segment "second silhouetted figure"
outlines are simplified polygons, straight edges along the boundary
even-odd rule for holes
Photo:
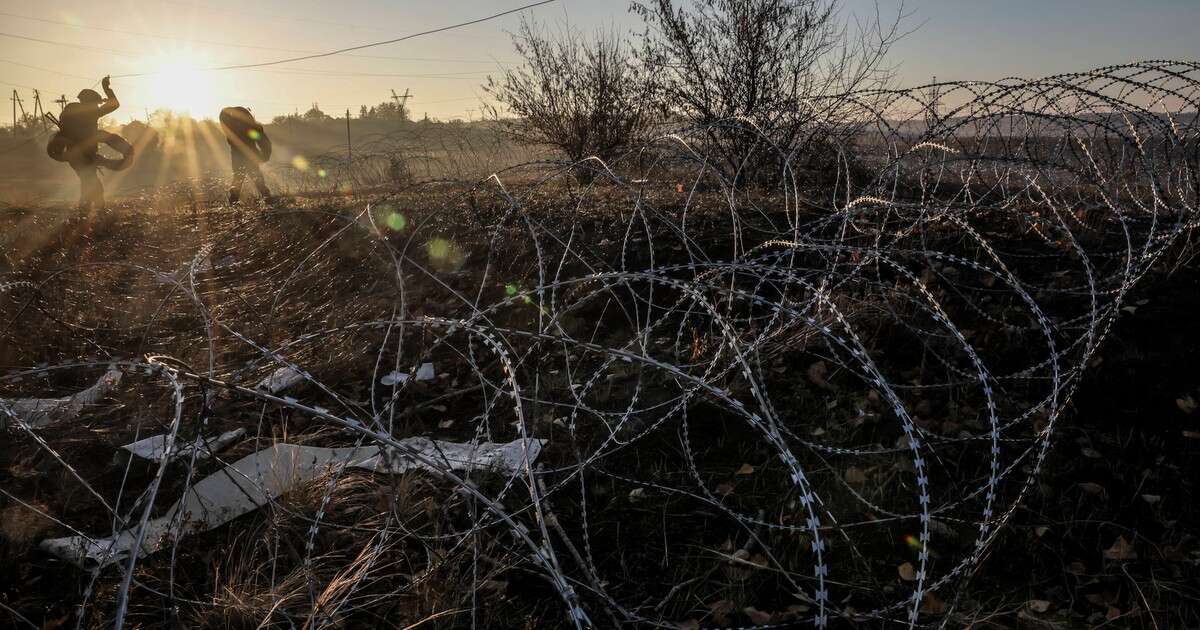
[[[273,148],[261,124],[256,121],[250,111],[244,107],[228,107],[221,110],[219,120],[230,147],[233,174],[229,194],[229,204],[239,203],[241,189],[244,179],[248,177],[252,179],[258,191],[263,198],[269,197],[270,193],[259,165],[269,160]]]

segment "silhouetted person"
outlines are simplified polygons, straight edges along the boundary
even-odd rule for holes
[[[244,107],[228,107],[221,110],[219,120],[230,147],[233,174],[229,194],[229,203],[234,204],[239,202],[243,180],[248,177],[253,181],[262,198],[268,198],[270,193],[259,165],[269,160],[272,148],[271,142],[265,133],[263,126],[254,119],[250,111]]]
[[[98,119],[118,109],[119,103],[110,85],[110,80],[107,76],[101,81],[105,97],[90,89],[84,89],[78,95],[78,102],[66,104],[59,121],[60,129],[51,140],[47,148],[48,154],[54,159],[66,162],[73,168],[80,180],[80,208],[87,209],[104,204],[104,190],[98,175],[98,167],[104,167],[113,170],[121,170],[129,165],[133,152],[132,146],[121,137],[98,128]],[[98,155],[98,146],[101,142],[122,153],[122,159],[114,160]]]

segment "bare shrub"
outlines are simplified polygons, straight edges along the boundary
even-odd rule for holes
[[[684,7],[671,0],[634,0],[630,9],[644,19],[646,30],[638,56],[655,77],[656,102],[664,115],[685,121],[702,130],[708,145],[705,152],[718,160],[727,175],[762,176],[779,149],[800,159],[794,166],[837,162],[827,154],[847,145],[861,122],[850,115],[856,107],[841,95],[884,86],[892,76],[884,64],[885,55],[898,38],[902,11],[890,22],[878,18],[856,23],[853,33],[840,17],[838,0],[692,0]],[[776,147],[763,147],[765,138]]]
[[[502,129],[520,143],[553,147],[575,163],[593,155],[607,161],[635,143],[647,127],[652,113],[648,77],[633,60],[625,41],[613,32],[597,31],[590,39],[569,28],[552,35],[533,21],[523,20],[513,39],[514,48],[526,63],[497,79],[490,77],[483,89],[504,107],[506,113],[494,106],[489,106],[489,114],[500,123]],[[587,169],[578,169],[580,179],[590,179]]]

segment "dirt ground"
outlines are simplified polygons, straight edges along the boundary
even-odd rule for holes
[[[285,200],[270,208],[181,208],[163,215],[128,204],[88,218],[64,210],[11,208],[0,212],[0,282],[31,281],[39,290],[11,289],[0,296],[0,368],[4,373],[98,356],[88,369],[54,370],[21,382],[0,382],[0,395],[68,391],[93,379],[102,360],[164,354],[188,371],[203,372],[212,347],[217,381],[250,384],[270,370],[260,354],[212,322],[225,323],[265,345],[289,341],[288,356],[363,411],[390,398],[374,389],[373,350],[386,346],[382,331],[353,326],[394,314],[400,292],[412,319],[465,317],[460,294],[513,305],[492,312],[491,324],[506,330],[533,328],[540,311],[519,296],[555,268],[536,265],[560,244],[523,238],[536,228],[508,212],[504,195],[430,191],[403,196]],[[1036,483],[968,576],[923,602],[921,622],[973,628],[1200,628],[1200,512],[1194,491],[1200,472],[1200,366],[1200,269],[1193,263],[1152,272],[1137,285],[1065,410]],[[557,350],[529,342],[512,350],[543,352],[515,367],[538,394],[529,411],[533,433],[549,441],[543,458],[559,552],[587,600],[589,571],[636,614],[681,628],[811,624],[813,602],[798,595],[775,563],[808,571],[810,540],[792,530],[758,532],[778,556],[767,559],[723,509],[789,524],[802,520],[783,466],[743,421],[710,398],[698,397],[680,416],[625,432],[597,423],[576,426],[551,404],[569,400],[570,386],[556,370],[572,361],[606,375],[595,404],[656,406],[673,400],[677,377],[608,366],[581,347]],[[558,594],[518,546],[494,529],[472,530],[479,507],[437,477],[415,473],[386,479],[357,471],[297,489],[272,506],[138,562],[128,617],[135,627],[290,627],[329,616],[337,626],[560,627],[566,623]],[[0,625],[74,628],[79,604],[88,601],[83,627],[110,626],[121,586],[121,572],[110,568],[93,576],[38,549],[45,537],[114,530],[113,517],[88,488],[108,500],[134,496],[153,482],[154,467],[113,464],[114,448],[168,423],[171,393],[151,379],[129,376],[121,391],[76,424],[0,435],[0,582]],[[874,393],[836,367],[837,354],[797,337],[763,358],[762,381],[779,403],[785,423],[844,444],[891,444],[901,436],[883,409],[877,421],[851,425],[855,405],[870,411]],[[500,381],[505,368],[475,356],[468,342],[438,345],[433,332],[407,332],[404,340],[438,365],[438,380],[404,390],[394,433],[455,440],[516,438],[511,412],[475,390],[480,374]],[[653,248],[633,229],[629,212],[606,217],[603,194],[569,199],[536,189],[522,199],[541,233],[585,244],[561,274],[694,264],[699,257],[664,228]],[[194,386],[182,402],[189,431],[249,428],[253,437],[194,470],[169,468],[161,495],[179,497],[189,472],[202,476],[273,441],[325,446],[352,443],[353,438],[297,410],[222,392],[213,404]],[[912,585],[913,552],[905,548],[907,525],[896,524],[874,539],[832,540],[834,573],[856,587],[842,591],[833,627],[881,627],[893,622],[854,616],[900,598]],[[897,291],[891,314],[871,315],[881,304],[847,290],[844,304],[886,370],[920,379],[928,373],[920,337],[897,324],[907,295]],[[845,461],[813,453],[807,460],[818,489],[839,488],[843,478],[882,506],[914,484],[912,471],[884,457]],[[610,303],[583,304],[562,322],[571,335],[615,348],[656,312],[632,291]],[[689,233],[713,255],[731,250],[734,232],[718,194],[690,205]],[[971,425],[963,406],[982,406],[977,399],[913,395],[923,429],[945,437]],[[669,333],[693,371],[722,355],[713,331],[688,323]],[[985,314],[952,310],[998,364],[1024,365],[1029,351],[988,334]],[[371,242],[367,207],[378,224],[393,226],[387,241],[432,268],[398,288],[388,249]],[[199,261],[202,244],[213,246],[195,289],[208,313],[147,271],[175,272]],[[969,552],[973,524],[951,522],[932,566]],[[563,473],[587,451],[616,437],[631,440],[585,476]],[[976,451],[947,444],[943,474],[977,475]],[[531,508],[499,478],[479,482],[533,527]],[[739,223],[748,250],[770,237],[771,214]],[[320,387],[306,386],[296,395],[312,406],[335,404]],[[750,387],[735,374],[724,381],[732,396],[751,400]],[[872,510],[830,503],[868,524],[881,516]],[[356,560],[377,547],[384,561],[362,572]],[[668,216],[679,198],[667,193],[650,204]],[[669,493],[694,482],[717,498]],[[305,548],[313,515],[323,511],[324,525]],[[1015,406],[1033,400],[1032,388],[1012,391]],[[614,617],[598,616],[597,626],[618,625]],[[387,362],[407,353],[378,351]]]

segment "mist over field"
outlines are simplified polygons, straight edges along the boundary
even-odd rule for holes
[[[342,185],[406,184],[419,179],[454,178],[476,179],[500,168],[529,160],[536,152],[514,144],[487,122],[449,122],[352,119],[350,138],[351,158],[355,160],[351,176],[347,176],[347,135],[344,118],[307,120],[302,117],[282,117],[264,127],[277,148],[271,162],[263,166],[271,182],[282,190],[298,192],[328,191]],[[202,182],[229,178],[229,149],[217,122],[160,112],[151,116],[149,125],[139,120],[106,128],[130,140],[138,156],[131,169],[109,175],[106,186],[114,199],[137,197],[160,187],[201,188]],[[32,141],[0,156],[0,202],[9,204],[68,205],[78,196],[78,184],[70,170],[45,157],[44,142]],[[327,169],[325,178],[316,173],[319,168]],[[404,163],[403,171],[397,171],[396,162]],[[39,141],[47,135],[44,131],[37,136]]]

